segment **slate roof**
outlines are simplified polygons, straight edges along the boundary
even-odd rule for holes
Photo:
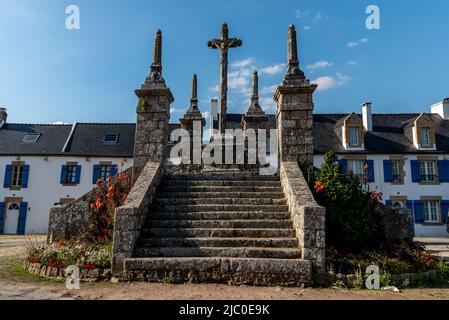
[[[72,129],[72,125],[19,124],[7,123],[0,130],[0,155],[64,155],[102,157],[132,157],[134,144],[135,124],[91,123],[78,123],[65,151],[63,149]],[[444,120],[437,114],[430,115],[437,124],[436,139],[437,151],[418,151],[404,133],[404,129],[410,121],[417,118],[420,114],[373,114],[373,131],[365,135],[365,151],[346,151],[337,135],[335,128],[338,123],[350,114],[314,114],[314,126],[313,130],[315,154],[322,154],[330,150],[334,150],[339,153],[360,153],[395,154],[418,153],[449,153],[449,120]],[[230,128],[241,128],[241,122],[242,114],[228,114],[228,123]],[[25,143],[21,142],[26,133],[41,133],[40,139],[35,143]],[[103,136],[109,133],[119,133],[118,144],[103,143]],[[177,124],[170,124],[169,129],[170,133],[181,125]],[[269,115],[269,120],[274,125],[276,120],[274,115]]]

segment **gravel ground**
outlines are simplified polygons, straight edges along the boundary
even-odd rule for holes
[[[411,299],[434,300],[449,300],[449,289],[417,289],[407,290],[401,293],[382,291],[327,289],[312,289],[256,287],[241,286],[237,287],[231,286],[210,284],[192,285],[170,285],[150,283],[111,283],[107,282],[90,284],[82,282],[80,290],[67,290],[63,282],[53,282],[42,280],[37,277],[29,275],[11,268],[11,266],[20,264],[25,255],[25,237],[13,237],[0,236],[0,300],[31,299],[66,299],[97,300],[102,299],[107,300],[120,299],[173,300],[217,300],[221,299],[232,300],[351,300],[407,300]],[[35,240],[43,241],[46,237],[35,237]]]

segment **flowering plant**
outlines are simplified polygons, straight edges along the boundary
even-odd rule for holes
[[[93,196],[89,204],[88,234],[87,235],[88,240],[97,243],[104,243],[112,240],[113,232],[115,209],[124,203],[131,188],[131,174],[123,172],[123,161],[120,162],[121,169],[119,174],[115,177],[110,177],[104,183],[102,180],[98,180],[96,189],[94,191]]]

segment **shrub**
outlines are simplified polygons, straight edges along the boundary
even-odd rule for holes
[[[131,175],[123,173],[123,162],[121,162],[121,169],[116,179],[109,178],[106,182],[99,180],[97,183],[97,187],[89,204],[89,215],[87,229],[87,240],[96,243],[104,243],[112,241],[113,236],[114,220],[115,209],[124,203],[131,188]]]
[[[438,265],[438,275],[439,279],[445,283],[445,284],[449,284],[449,263],[443,262],[445,261],[440,261],[440,263]]]
[[[380,222],[380,217],[376,212],[375,207],[376,203],[379,199],[380,194],[369,192],[369,185],[365,176],[362,180],[350,173],[346,175],[338,164],[335,152],[328,152],[325,156],[325,161],[321,168],[314,171],[313,178],[311,182],[311,186],[318,204],[326,208],[326,238],[327,246],[332,246],[338,249],[345,249],[351,252],[359,252],[365,249],[378,248],[384,240],[384,234]],[[366,173],[369,168],[365,168]]]

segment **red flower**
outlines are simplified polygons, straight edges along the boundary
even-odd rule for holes
[[[112,178],[110,177],[109,178],[108,176],[107,181],[109,184],[112,180]]]
[[[98,179],[97,182],[97,186],[99,186],[103,183],[101,179]]]
[[[81,268],[86,269],[93,269],[96,267],[94,265],[90,264],[86,264]]]
[[[122,159],[120,162],[120,166],[123,167],[124,166],[124,162]]]
[[[321,192],[325,190],[325,186],[321,181],[317,181],[315,185],[315,187],[314,187],[317,192]]]

